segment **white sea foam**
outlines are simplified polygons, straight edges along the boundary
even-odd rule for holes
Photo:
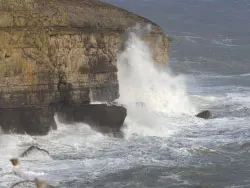
[[[152,136],[169,135],[171,131],[171,126],[166,117],[187,116],[195,114],[196,112],[194,105],[190,102],[185,83],[185,78],[183,75],[173,76],[167,68],[164,68],[160,70],[156,66],[151,56],[150,51],[146,43],[142,41],[138,35],[134,33],[130,33],[129,37],[125,45],[125,50],[119,55],[117,64],[118,68],[118,78],[120,86],[120,98],[117,100],[128,108],[127,127],[125,130],[133,131],[136,126],[137,128],[136,134],[148,135]]]

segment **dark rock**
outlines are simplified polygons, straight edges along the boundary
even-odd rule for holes
[[[11,161],[9,162],[11,162],[13,166],[17,166],[21,163],[20,162],[18,158],[13,158],[9,160]]]
[[[120,135],[121,127],[122,127],[127,114],[127,109],[122,106],[120,106],[112,104],[111,105],[107,104],[88,104],[84,105],[65,105],[58,109],[57,114],[60,122],[69,123],[80,122],[89,124],[92,128],[96,130],[105,134],[106,133],[114,133],[114,135]]]
[[[36,146],[32,146],[30,147],[21,154],[20,157],[28,157],[33,154],[36,153],[34,154],[41,153],[43,155],[49,156],[50,155],[48,151],[44,149],[42,149]]]
[[[44,1],[38,0],[0,0],[0,100],[0,126],[4,132],[26,133],[33,135],[46,135],[51,128],[57,128],[54,119],[54,111],[59,108],[58,104],[63,103],[69,109],[61,109],[68,111],[67,116],[75,121],[84,121],[89,122],[97,127],[105,127],[103,131],[110,132],[109,128],[113,130],[121,127],[127,111],[122,107],[109,107],[81,106],[93,100],[111,102],[119,98],[119,85],[117,77],[117,55],[124,45],[126,40],[126,32],[138,24],[142,27],[151,26],[151,31],[142,34],[141,39],[147,43],[155,62],[167,64],[169,39],[158,25],[149,20],[125,10],[97,0],[48,0]],[[101,113],[99,117],[92,113]],[[79,104],[73,111],[75,104]],[[87,113],[83,117],[82,112]]]
[[[204,119],[208,119],[212,118],[212,113],[208,110],[204,110],[206,111],[203,111],[196,115],[196,117],[203,118]]]
[[[0,108],[0,124],[3,132],[6,133],[17,133],[21,134],[38,135],[46,135],[49,131],[51,129],[56,129],[56,124],[54,120],[54,112],[53,108],[49,107],[20,107],[18,108]]]

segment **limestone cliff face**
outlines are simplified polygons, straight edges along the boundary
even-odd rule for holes
[[[89,103],[90,98],[101,101],[112,101],[119,97],[117,76],[116,57],[118,51],[122,48],[125,38],[125,31],[138,23],[143,26],[151,24],[151,32],[142,37],[149,43],[156,62],[167,62],[168,58],[168,40],[164,35],[160,27],[150,21],[136,15],[127,11],[96,0],[0,0],[0,109],[7,109],[28,108],[45,108],[54,103],[62,102],[70,104],[82,104]],[[2,123],[0,118],[0,124],[5,127],[5,123]]]

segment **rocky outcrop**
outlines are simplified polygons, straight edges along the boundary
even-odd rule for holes
[[[44,106],[32,106],[34,107],[26,106],[15,107],[7,106],[9,107],[4,107],[0,108],[0,124],[3,132],[8,133],[17,133],[24,134],[26,133],[32,135],[43,135],[47,134],[50,129],[54,129],[56,128],[56,124],[54,120],[54,111],[55,110],[50,107]]]
[[[123,124],[127,114],[127,112],[125,108],[121,106],[116,105],[102,104],[87,104],[83,105],[69,105],[63,106],[59,109],[57,113],[59,121],[65,122],[68,123],[81,122],[89,124],[92,128],[100,132],[105,133],[113,133],[115,134],[120,132],[121,127]]]
[[[127,29],[133,27],[138,23],[142,26],[151,25],[151,31],[141,37],[147,41],[154,57],[157,62],[167,62],[168,58],[168,38],[164,36],[163,32],[160,27],[148,20],[127,11],[96,0],[0,0],[0,120],[0,125],[4,131],[11,131],[26,132],[29,134],[46,134],[51,127],[56,128],[53,117],[54,111],[50,104],[60,104],[77,105],[89,104],[90,100],[106,101],[111,102],[119,96],[119,88],[117,78],[116,56],[118,51],[122,49],[126,35]]]
[[[204,110],[206,111],[203,111],[196,115],[196,117],[204,119],[208,119],[212,118],[212,113],[208,110]]]

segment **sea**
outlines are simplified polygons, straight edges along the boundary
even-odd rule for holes
[[[48,181],[52,186],[66,188],[250,188],[250,0],[245,0],[102,0],[126,9],[149,19],[161,26],[170,39],[169,60],[168,66],[159,66],[154,62],[147,45],[141,40],[138,33],[130,33],[124,51],[117,54],[118,78],[120,86],[120,97],[117,101],[127,107],[128,113],[123,130],[124,138],[117,138],[95,132],[86,124],[78,124],[70,125],[58,123],[58,131],[52,131],[46,136],[36,136],[9,134],[0,134],[0,188],[6,188],[19,181],[37,178]],[[14,173],[9,159],[17,156],[31,145],[36,145],[50,152],[50,156],[39,153],[21,159],[19,173]],[[194,117],[203,110],[211,110],[212,118],[207,120]],[[18,187],[31,187],[31,185],[22,185]]]

